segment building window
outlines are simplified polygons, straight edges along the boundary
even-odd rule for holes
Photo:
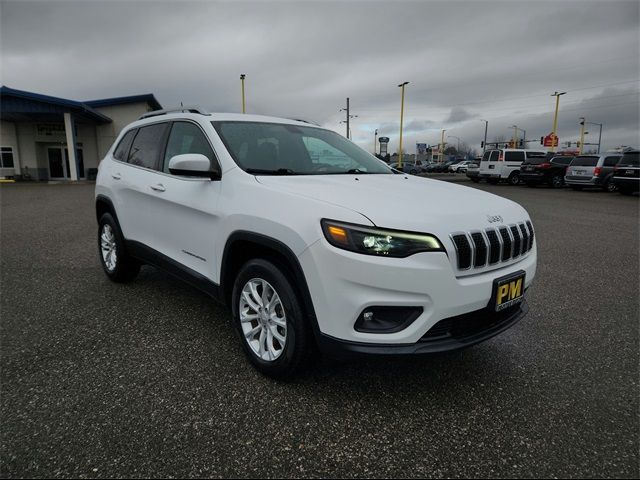
[[[14,168],[13,150],[12,147],[0,147],[0,168]]]

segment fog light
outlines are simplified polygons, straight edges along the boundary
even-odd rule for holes
[[[421,315],[423,311],[423,307],[404,307],[382,306],[376,306],[372,307],[368,307],[359,315],[354,327],[356,331],[366,333],[392,333],[400,331],[406,328]]]

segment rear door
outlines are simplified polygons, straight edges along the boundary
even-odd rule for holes
[[[520,150],[505,150],[503,156],[503,162],[501,162],[501,178],[508,178],[512,172],[519,170],[526,157],[525,156],[525,152]]]
[[[567,170],[567,176],[572,180],[582,180],[587,181],[592,178],[600,156],[592,156],[582,155],[574,158],[570,166]]]
[[[496,167],[499,155],[499,150],[487,150],[484,154],[480,163],[480,167],[479,171],[480,175],[493,175],[497,174]]]
[[[615,167],[619,161],[622,155],[606,155],[602,163],[602,167],[601,178],[605,178],[613,173]]]

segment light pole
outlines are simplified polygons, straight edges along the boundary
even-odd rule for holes
[[[579,154],[582,155],[583,151],[584,142],[585,128],[585,124],[586,120],[585,117],[580,117],[580,123],[581,127],[580,132],[580,139]]]
[[[400,121],[399,144],[399,152],[398,165],[398,169],[402,169],[402,163],[403,155],[402,144],[403,124],[404,104],[404,100],[405,86],[410,82],[405,82],[397,86],[401,88],[401,116]]]
[[[246,75],[245,74],[241,74],[240,77],[241,82],[242,100],[242,112],[244,115],[245,111],[245,79]]]
[[[374,136],[374,152],[373,150],[374,156],[377,154],[377,141],[378,129],[375,129]]]
[[[556,147],[558,142],[557,140],[557,122],[559,107],[559,100],[560,96],[566,94],[566,92],[562,92],[554,91],[556,92],[550,96],[556,96],[556,102],[554,118],[553,124],[552,139],[551,152],[555,152]]]
[[[457,147],[456,152],[458,156],[460,152],[460,137],[452,135],[448,135],[447,138],[456,138],[457,140]]]
[[[485,129],[483,147],[483,156],[486,151],[487,136],[488,126],[488,120],[479,120],[485,122]]]
[[[446,129],[444,129],[442,130],[441,139],[441,146],[440,159],[440,163],[443,163],[444,161],[445,139],[445,135]]]
[[[519,127],[516,125],[512,125],[512,126],[508,128],[514,128],[513,144],[513,148],[517,148],[517,144],[518,132]]]
[[[591,122],[585,122],[588,124],[594,125],[598,125],[599,127],[599,133],[598,146],[598,150],[597,152],[599,155],[600,151],[601,145],[601,140],[603,124],[599,123]]]

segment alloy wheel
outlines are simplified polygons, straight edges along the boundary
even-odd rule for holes
[[[104,224],[100,238],[100,246],[103,262],[109,272],[113,272],[115,270],[117,263],[117,249],[115,235],[112,228],[109,224]]]
[[[261,278],[253,278],[244,285],[239,302],[239,310],[242,332],[245,340],[255,355],[265,361],[274,361],[284,352],[287,336],[287,329],[286,316],[282,302],[278,294],[271,284]]]

